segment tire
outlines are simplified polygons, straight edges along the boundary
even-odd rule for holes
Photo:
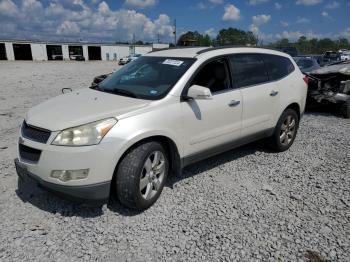
[[[344,118],[349,119],[350,117],[350,101],[346,101],[341,107],[341,112]]]
[[[294,141],[299,127],[299,119],[298,115],[295,110],[291,109],[286,109],[282,114],[278,121],[274,131],[274,133],[270,139],[270,144],[272,148],[278,152],[282,152],[287,150],[290,148]]]
[[[159,143],[154,141],[150,141],[139,145],[133,148],[127,153],[118,166],[116,180],[116,191],[118,199],[121,203],[123,205],[129,208],[140,210],[145,210],[154,204],[159,197],[163,189],[169,170],[169,163],[168,156],[163,146]]]

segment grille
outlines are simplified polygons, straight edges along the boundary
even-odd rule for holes
[[[35,163],[38,162],[41,154],[41,150],[39,150],[32,148],[29,147],[21,144],[19,144],[19,154],[22,160],[33,162]]]
[[[23,137],[27,138],[34,141],[42,143],[46,143],[48,140],[51,134],[52,133],[48,130],[43,129],[31,126],[29,126],[24,120],[22,127],[22,133]]]

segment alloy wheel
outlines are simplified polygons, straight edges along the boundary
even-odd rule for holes
[[[294,137],[296,130],[296,120],[292,115],[288,115],[285,119],[281,127],[280,136],[280,143],[285,146],[289,145],[292,141]]]
[[[165,159],[164,154],[160,151],[155,151],[149,155],[144,164],[141,175],[140,182],[140,192],[142,197],[146,200],[148,200],[155,196],[161,187],[165,176]]]

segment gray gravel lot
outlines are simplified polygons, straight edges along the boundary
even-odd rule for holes
[[[186,168],[182,175],[171,178],[157,203],[145,212],[139,213],[125,209],[116,203],[100,208],[89,208],[70,203],[39,189],[34,185],[26,185],[19,191],[13,161],[16,156],[16,144],[18,137],[18,128],[28,108],[59,94],[62,87],[82,88],[88,86],[94,76],[112,71],[117,66],[110,62],[0,62],[0,71],[0,261],[307,261],[310,254],[332,261],[350,261],[350,121],[331,114],[315,112],[307,113],[304,117],[295,143],[289,151],[275,154],[267,149],[262,141],[228,152]]]

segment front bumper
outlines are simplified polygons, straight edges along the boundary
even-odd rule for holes
[[[27,166],[23,164],[16,158],[14,161],[17,173],[19,178],[24,182],[33,181],[41,187],[66,199],[86,204],[90,206],[95,206],[102,205],[108,202],[110,191],[111,181],[94,184],[86,185],[72,186],[57,184],[45,181],[38,176],[28,171]]]

